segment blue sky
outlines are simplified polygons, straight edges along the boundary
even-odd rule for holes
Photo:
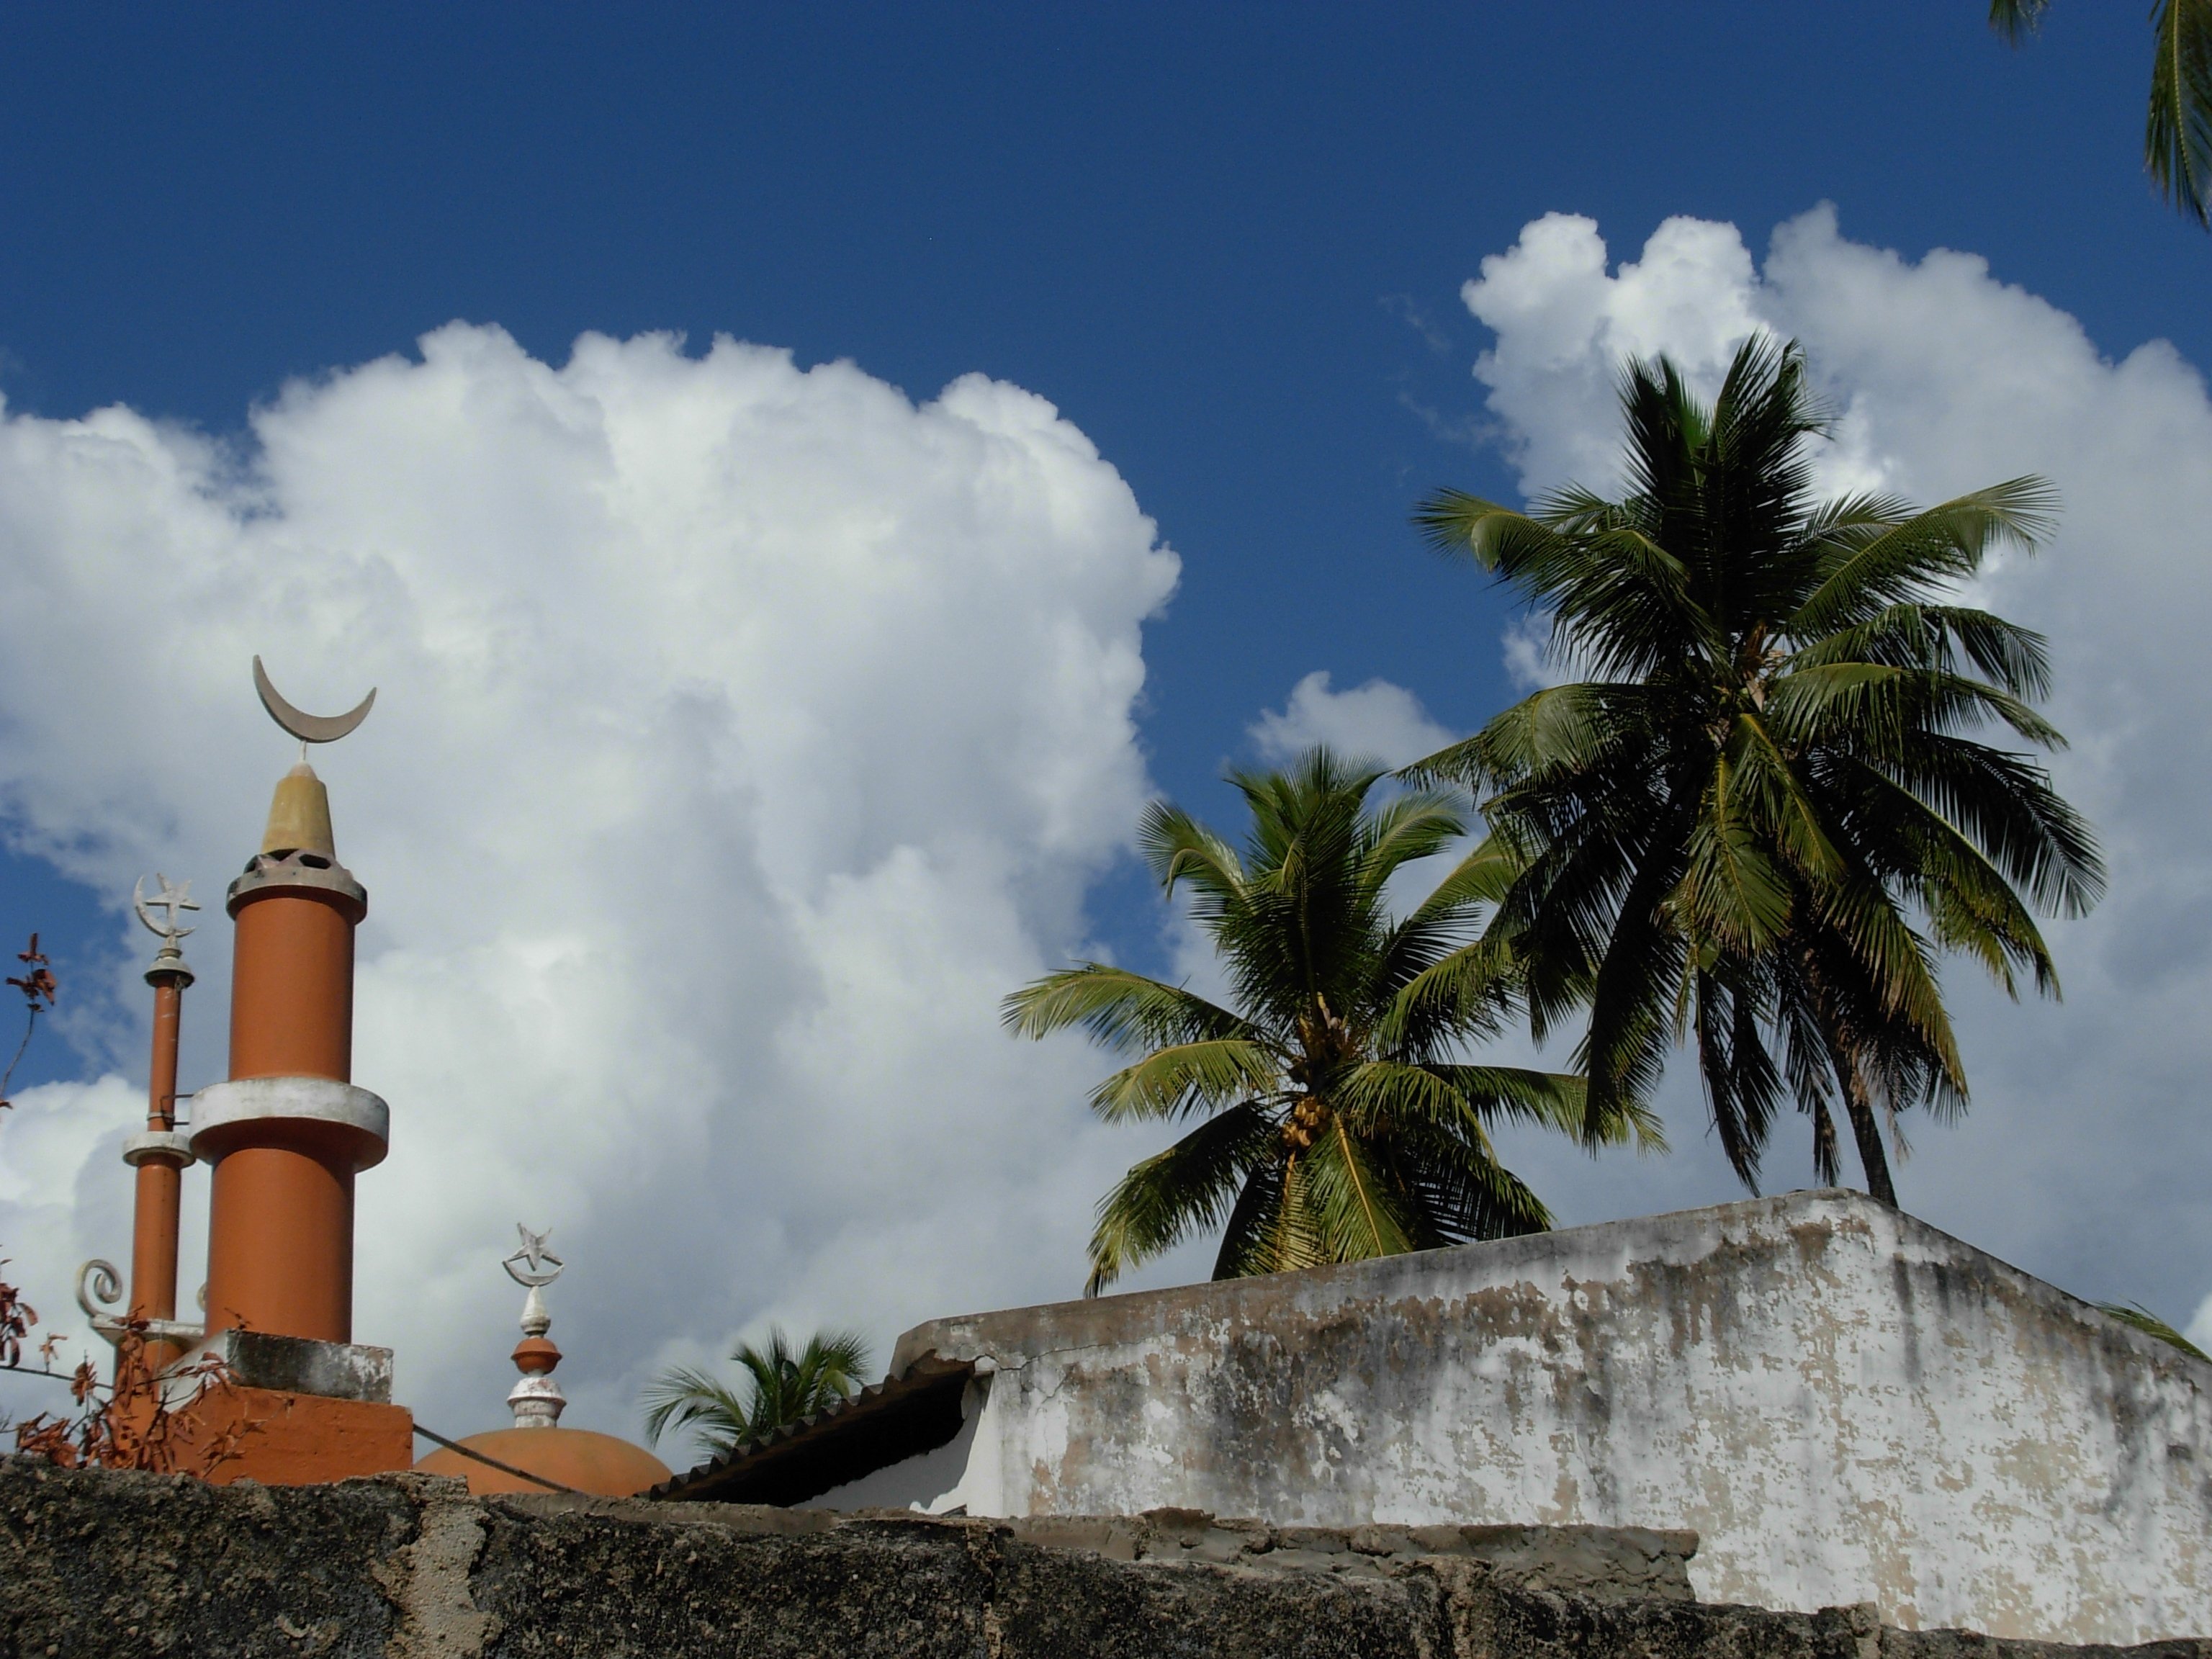
[[[10,9],[0,17],[0,386],[13,413],[64,422],[114,403],[223,441],[251,471],[247,419],[295,379],[338,375],[456,320],[503,327],[528,355],[558,367],[580,333],[682,332],[696,355],[718,334],[789,349],[802,368],[843,358],[921,402],[970,371],[1036,392],[1092,442],[1182,562],[1174,598],[1143,629],[1138,741],[1153,786],[1233,823],[1221,766],[1252,756],[1251,725],[1310,672],[1406,687],[1443,726],[1463,731],[1516,695],[1499,644],[1508,611],[1471,576],[1419,551],[1404,523],[1413,501],[1442,482],[1510,497],[1518,486],[1505,419],[1469,369],[1493,341],[1460,288],[1546,213],[1587,215],[1624,261],[1671,215],[1735,225],[1759,257],[1773,227],[1830,201],[1849,240],[1919,258],[1954,247],[2075,319],[2109,358],[2162,337],[2189,362],[2212,362],[2211,243],[2154,199],[2138,161],[2149,39],[2137,7],[2062,3],[2031,49],[2006,50],[1971,0],[1814,8],[1756,3],[1498,5],[1416,6],[574,7]],[[0,863],[0,925],[43,933],[76,999],[26,1073],[33,1083],[143,1065],[113,891],[75,884],[26,847],[58,844],[9,772],[16,850]],[[1085,865],[1091,933],[1136,961],[1170,959],[1132,864]],[[115,735],[75,701],[17,683],[0,698],[0,746],[42,729],[94,749]],[[2095,1256],[2113,1282],[2153,1279],[2181,1313],[2212,1287],[2203,1274]],[[705,1346],[774,1301],[748,1291],[698,1322]],[[351,701],[353,676],[337,665],[289,694],[309,706]],[[211,1077],[217,1005],[204,995],[194,1053]]]
[[[2206,360],[2205,241],[2154,203],[2136,149],[2148,35],[2127,7],[2062,4],[2032,50],[2002,48],[1970,0],[1814,9],[1759,3],[1221,7],[635,7],[232,9],[224,18],[15,8],[4,27],[0,329],[10,403],[64,416],[114,400],[224,433],[286,379],[391,352],[453,318],[500,322],[535,353],[557,358],[580,331],[731,332],[816,360],[845,356],[919,396],[973,368],[1041,392],[1100,443],[1187,562],[1173,616],[1152,638],[1151,744],[1165,784],[1202,787],[1285,659],[1408,681],[1448,720],[1473,721],[1504,693],[1474,585],[1415,556],[1402,525],[1408,501],[1439,480],[1509,489],[1498,457],[1437,437],[1478,413],[1466,368],[1484,333],[1455,301],[1475,263],[1545,210],[1583,212],[1626,238],[1674,213],[1735,222],[1751,236],[1826,198],[1855,238],[1911,252],[1957,246],[2075,313],[2109,350],[2160,334]]]
[[[2031,50],[2003,49],[1970,0],[1814,9],[1756,3],[1498,5],[1416,6],[607,7],[155,9],[11,9],[0,21],[0,389],[15,409],[65,417],[112,402],[227,435],[288,380],[397,351],[449,319],[495,322],[554,362],[580,331],[720,333],[790,348],[803,364],[844,356],[919,397],[973,369],[1038,391],[1098,443],[1185,561],[1172,611],[1148,631],[1144,741],[1165,791],[1232,810],[1213,782],[1259,704],[1316,665],[1344,686],[1385,675],[1462,729],[1506,701],[1494,598],[1417,550],[1403,524],[1409,502],[1437,483],[1509,495],[1467,368],[1486,336],[1455,298],[1477,261],[1546,210],[1582,212],[1626,239],[1676,213],[1734,222],[1750,236],[1826,199],[1853,238],[1908,251],[1961,246],[2078,316],[2108,351],[2163,335],[2197,362],[2212,357],[2205,240],[2158,206],[2141,174],[2136,142],[2148,36],[2128,8],[2063,4]],[[87,898],[10,860],[0,905],[75,963],[112,938]],[[1109,934],[1142,954],[1141,894],[1128,871],[1101,893]],[[26,1075],[76,1064],[48,1044]]]

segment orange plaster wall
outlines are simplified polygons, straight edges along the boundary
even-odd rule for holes
[[[179,1429],[189,1425],[193,1443],[204,1446],[214,1434],[239,1421],[259,1425],[240,1442],[239,1456],[209,1473],[211,1484],[228,1485],[246,1478],[265,1485],[295,1486],[327,1483],[351,1477],[408,1469],[413,1462],[412,1413],[402,1407],[235,1386],[210,1392],[178,1413]],[[187,1448],[179,1460],[180,1468],[190,1468],[194,1453]]]

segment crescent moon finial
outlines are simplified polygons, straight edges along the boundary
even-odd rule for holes
[[[302,742],[319,744],[337,741],[356,729],[368,716],[377,694],[374,687],[356,708],[343,715],[319,718],[301,711],[281,696],[272,684],[258,654],[253,659],[254,685],[265,708],[278,726]]]

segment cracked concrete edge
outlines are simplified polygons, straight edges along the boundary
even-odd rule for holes
[[[1479,1560],[1510,1583],[1607,1597],[1638,1596],[1694,1601],[1686,1565],[1698,1547],[1695,1532],[1629,1527],[1370,1524],[1353,1528],[1291,1527],[1181,1509],[1159,1509],[1132,1516],[1006,1517],[933,1516],[906,1510],[808,1510],[763,1506],[597,1498],[557,1494],[510,1494],[497,1500],[504,1506],[540,1517],[577,1513],[653,1525],[706,1526],[743,1535],[802,1535],[857,1527],[990,1532],[1046,1548],[1087,1552],[1112,1560],[1207,1565],[1261,1571],[1318,1571],[1379,1577],[1413,1560],[1455,1557]]]
[[[484,1543],[488,1516],[483,1503],[467,1495],[466,1482],[457,1478],[410,1474],[375,1478],[406,1494],[416,1512],[415,1537],[384,1559],[372,1564],[370,1572],[398,1613],[397,1626],[385,1649],[388,1659],[478,1659],[494,1630],[495,1620],[476,1606],[471,1583]]]

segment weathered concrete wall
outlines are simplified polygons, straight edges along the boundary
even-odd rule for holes
[[[306,1488],[214,1487],[178,1478],[64,1472],[0,1459],[0,1659],[140,1659],[143,1655],[440,1659],[2057,1659],[2072,1650],[1881,1628],[1869,1607],[1804,1614],[1702,1606],[1688,1598],[1679,1536],[1526,1529],[1289,1533],[1183,1513],[1103,1521],[1000,1523],[553,1498],[470,1499],[460,1481],[407,1475]],[[2212,1659],[2212,1642],[2177,1642],[2136,1650],[2142,1659]]]
[[[1853,1193],[1808,1193],[1346,1267],[934,1322],[902,1338],[893,1370],[926,1352],[980,1362],[968,1423],[953,1445],[814,1500],[826,1506],[909,1503],[987,1515],[1132,1512],[1168,1504],[1291,1523],[1571,1522],[1692,1528],[1704,1540],[1692,1571],[1705,1599],[1802,1609],[1869,1601],[1905,1628],[1957,1625],[2046,1640],[2129,1641],[2212,1630],[2212,1370],[1984,1254]]]

